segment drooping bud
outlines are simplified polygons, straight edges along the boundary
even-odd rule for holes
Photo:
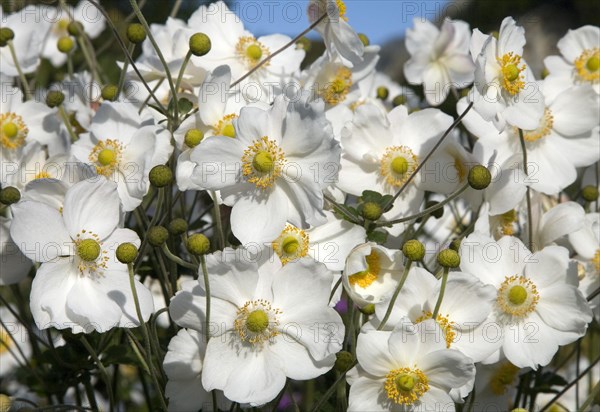
[[[336,360],[334,366],[335,370],[341,373],[348,371],[353,365],[355,361],[354,356],[350,352],[346,351],[341,351],[336,354]]]
[[[62,36],[57,42],[57,49],[61,52],[66,54],[70,53],[73,49],[75,45],[75,43],[73,39],[69,36]]]
[[[185,219],[180,218],[176,218],[171,221],[168,226],[168,229],[171,234],[177,236],[182,234],[186,232],[188,228],[188,225]]]
[[[154,226],[148,229],[147,234],[148,243],[153,246],[158,247],[162,246],[168,238],[169,234],[168,230],[162,226]]]
[[[593,202],[597,200],[598,200],[599,194],[598,188],[594,186],[590,185],[589,185],[587,186],[586,186],[582,189],[581,196],[585,201],[589,202]]]
[[[68,24],[67,29],[68,33],[73,36],[79,36],[83,35],[84,31],[84,27],[83,27],[82,23],[81,23],[77,21],[72,21]]]
[[[5,205],[10,205],[19,202],[19,201],[21,197],[20,192],[17,188],[10,186],[1,189],[0,192],[0,202]]]
[[[15,35],[13,30],[7,27],[2,27],[4,28],[0,28],[0,47],[5,47],[8,43],[9,41],[13,40]]]
[[[53,108],[60,106],[64,101],[65,97],[63,93],[61,91],[55,90],[51,90],[53,91],[49,91],[46,97],[46,103],[48,107]]]
[[[104,100],[109,101],[114,101],[117,99],[118,95],[118,87],[115,85],[106,85],[102,90],[101,95]]]
[[[378,98],[382,100],[387,100],[389,96],[389,90],[388,88],[384,86],[379,86],[381,87],[378,87],[376,92],[377,94],[377,98]]]

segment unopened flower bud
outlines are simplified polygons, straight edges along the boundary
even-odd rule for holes
[[[402,250],[404,256],[412,261],[420,261],[424,258],[425,254],[425,248],[423,244],[419,241],[415,239],[411,239],[404,243]]]
[[[195,255],[203,255],[209,252],[210,248],[210,241],[205,235],[201,234],[194,234],[189,237],[186,243],[186,247],[189,253]]]
[[[155,187],[160,188],[164,187],[170,184],[173,180],[173,174],[170,168],[166,165],[157,165],[150,170],[149,176],[149,180],[151,185]]]
[[[134,262],[137,257],[138,253],[138,248],[134,244],[130,243],[122,243],[117,247],[116,254],[117,259],[122,263],[127,264]]]
[[[169,234],[168,230],[162,226],[154,226],[148,229],[147,234],[148,243],[153,246],[157,247],[161,246],[165,243],[168,238]]]
[[[350,352],[346,351],[341,351],[336,354],[336,359],[334,367],[337,371],[342,373],[348,371],[353,365],[355,361],[354,356]]]
[[[455,239],[450,243],[449,248],[457,252],[459,251],[461,243],[461,239],[460,238],[456,238],[458,239]]]
[[[403,95],[397,95],[392,101],[392,105],[395,107],[402,105],[406,103],[406,97]]]
[[[210,52],[212,46],[210,38],[206,34],[202,33],[196,33],[190,37],[189,42],[189,48],[193,55],[198,56],[203,56]]]
[[[581,196],[585,201],[589,202],[593,202],[597,200],[598,200],[599,194],[598,188],[594,186],[590,185],[589,185],[587,186],[586,186],[582,189]]]
[[[68,24],[67,29],[68,33],[73,36],[80,36],[84,33],[84,29],[83,24],[77,21],[72,21]]]
[[[468,182],[470,186],[474,189],[478,190],[482,190],[488,187],[491,181],[491,174],[489,170],[485,167],[481,165],[476,165],[469,171],[468,178]]]
[[[14,34],[13,30],[7,27],[2,27],[4,28],[0,28],[0,47],[5,47],[8,43],[8,41],[10,41],[14,39]]]
[[[366,202],[362,207],[362,216],[366,219],[373,221],[374,221],[378,220],[381,216],[383,211],[382,210],[381,206],[377,203],[373,202]]]
[[[117,99],[118,95],[118,87],[115,85],[107,85],[102,89],[101,94],[102,98],[107,101],[114,101]]]
[[[440,251],[437,257],[437,261],[439,265],[445,268],[457,268],[460,264],[460,257],[458,253],[454,250],[450,249],[445,249]]]
[[[305,37],[301,37],[296,43],[297,48],[302,49],[306,52],[310,51],[312,44],[311,40]]]
[[[16,187],[9,186],[0,190],[0,202],[5,205],[10,205],[19,202],[21,196],[19,191]]]
[[[387,100],[389,96],[389,90],[388,88],[384,86],[379,86],[381,87],[378,87],[376,92],[377,94],[377,98],[378,98],[382,100]]]
[[[202,141],[204,137],[204,133],[201,130],[197,129],[191,129],[186,132],[184,139],[184,142],[187,147],[193,148],[197,146]]]
[[[143,42],[146,38],[147,34],[142,24],[136,23],[131,23],[127,28],[126,35],[129,41],[134,44],[138,44]]]
[[[171,221],[168,226],[168,229],[171,234],[176,236],[182,234],[186,232],[188,228],[188,225],[185,219],[180,218],[176,218]]]
[[[370,40],[367,35],[363,33],[359,33],[358,36],[361,41],[365,47],[370,45]]]
[[[57,49],[61,52],[66,54],[70,53],[73,49],[75,45],[75,43],[73,39],[69,36],[65,36],[58,39],[57,44]]]
[[[374,304],[368,304],[364,306],[360,308],[359,307],[360,312],[366,315],[373,315],[375,312],[375,308]]]
[[[53,91],[49,91],[46,97],[46,103],[48,107],[53,108],[60,106],[64,101],[65,97],[63,93],[61,91],[55,90],[51,90]]]

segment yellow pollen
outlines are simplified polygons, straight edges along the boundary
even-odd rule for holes
[[[394,188],[400,187],[416,169],[418,165],[417,158],[410,148],[403,146],[393,146],[387,148],[380,165],[380,173],[387,183]]]
[[[425,393],[429,390],[428,380],[426,376],[420,369],[404,367],[389,372],[386,376],[384,387],[388,398],[397,404],[402,405],[413,405]]]
[[[512,386],[513,382],[516,380],[519,370],[520,369],[509,362],[505,362],[498,367],[491,378],[490,382],[490,386],[491,390],[494,394],[498,396],[502,395],[507,392],[508,388]]]
[[[2,355],[10,350],[13,344],[13,340],[12,336],[4,327],[0,326],[0,355]]]
[[[576,72],[576,75],[580,81],[594,84],[600,82],[600,48],[594,48],[592,49],[585,49],[579,57],[575,60],[574,64]]]
[[[284,164],[286,160],[282,149],[273,140],[269,140],[267,136],[263,136],[246,149],[241,159],[242,163],[242,173],[248,182],[255,184],[257,188],[264,189],[271,188],[277,178],[281,175]]]
[[[498,63],[501,67],[502,78],[501,83],[502,87],[511,95],[513,96],[519,93],[525,87],[524,79],[522,72],[525,68],[525,64],[521,64],[521,56],[515,55],[511,52],[502,56],[502,58],[497,58]]]
[[[287,224],[285,229],[282,232],[278,238],[273,241],[272,246],[279,257],[283,265],[307,255],[309,250],[309,238],[305,231],[289,224]]]
[[[345,100],[353,84],[351,70],[345,67],[341,67],[336,70],[335,75],[331,81],[319,90],[319,94],[325,102],[332,105],[336,105]]]
[[[513,209],[501,215],[500,220],[501,218],[501,231],[503,235],[510,236],[515,233],[514,225],[517,221],[518,217],[516,210]]]
[[[29,131],[24,122],[21,116],[11,112],[0,114],[0,145],[6,149],[13,150],[23,146]]]
[[[497,301],[499,308],[507,315],[520,318],[524,317],[534,310],[539,300],[539,294],[535,284],[529,279],[523,276],[516,276],[507,277],[498,290]]]
[[[51,178],[51,176],[48,172],[44,171],[41,172],[35,175],[34,180],[39,179]]]
[[[553,127],[553,123],[554,121],[552,113],[549,108],[546,108],[542,117],[538,128],[534,130],[524,131],[523,134],[524,140],[528,142],[534,142],[550,134]],[[515,129],[517,136],[518,134],[518,129]]]
[[[252,69],[265,58],[266,58],[271,54],[268,48],[252,36],[245,36],[240,38],[236,47],[236,53],[239,59],[245,63],[248,69]],[[262,66],[268,66],[271,62],[267,62]]]
[[[381,269],[380,257],[378,253],[373,249],[369,255],[365,258],[367,265],[366,270],[359,272],[349,276],[348,280],[351,285],[356,285],[362,288],[366,288],[376,281],[380,273]]]
[[[449,320],[449,315],[443,316],[438,314],[435,319],[438,324],[441,328],[444,334],[446,342],[447,348],[450,348],[456,336],[456,331],[452,328],[457,324]],[[429,311],[424,311],[422,316],[416,319],[414,323],[416,324],[421,322],[425,320],[432,319],[433,313]]]
[[[234,327],[243,342],[260,345],[278,335],[279,317],[282,313],[281,310],[272,307],[271,303],[263,299],[248,301],[241,307],[237,311],[237,316],[234,322]]]
[[[339,10],[339,12],[340,18],[341,18],[346,21],[348,21],[348,17],[346,15],[347,7],[343,0],[336,0],[336,4]]]
[[[467,175],[467,170],[465,165],[462,161],[457,155],[455,158],[454,156],[454,167],[457,173],[458,178],[462,183]]]
[[[121,143],[115,140],[107,139],[98,142],[89,155],[89,160],[95,165],[97,173],[106,177],[110,177],[119,166],[122,156],[123,147]]]
[[[596,271],[597,274],[600,275],[600,249],[597,249],[592,259],[592,262]]]
[[[236,114],[228,114],[221,119],[217,124],[212,127],[216,135],[226,136],[231,138],[235,138],[235,129],[232,123],[234,119],[238,117]]]

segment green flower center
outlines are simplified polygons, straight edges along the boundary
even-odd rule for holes
[[[262,173],[268,173],[274,170],[275,165],[272,157],[270,153],[266,151],[260,151],[254,156],[252,164],[254,169]]]
[[[515,305],[520,305],[524,303],[527,298],[528,294],[526,289],[522,286],[518,285],[514,285],[510,290],[508,294],[508,298],[511,303]]]
[[[84,261],[88,262],[92,262],[96,260],[99,256],[101,252],[101,248],[99,243],[93,239],[85,239],[77,243],[76,250],[77,255]]]
[[[391,163],[391,167],[393,171],[397,174],[401,175],[405,174],[408,170],[409,166],[408,161],[403,157],[399,156],[399,157],[394,158]]]
[[[98,155],[98,163],[104,166],[106,166],[110,165],[114,163],[116,159],[116,152],[110,149],[102,149]]]
[[[6,136],[11,139],[17,136],[19,130],[17,125],[13,122],[9,122],[4,125],[3,126],[3,131]]]
[[[412,376],[408,374],[404,374],[396,377],[395,382],[396,385],[398,390],[402,392],[411,392],[415,385],[415,378]]]
[[[289,236],[283,240],[282,244],[282,248],[285,254],[290,255],[294,255],[300,246],[299,242],[296,237],[291,236]]]
[[[269,323],[269,319],[267,314],[263,309],[258,309],[251,312],[248,316],[246,320],[246,326],[248,330],[254,333],[258,334],[264,332],[268,327]]]
[[[251,44],[251,45],[247,47],[246,52],[247,57],[251,59],[256,61],[260,60],[263,54],[262,50],[260,46],[256,44]]]
[[[586,65],[587,69],[591,72],[599,71],[600,67],[600,58],[597,56],[593,56],[587,60]]]
[[[222,129],[222,135],[232,138],[236,137],[235,136],[235,129],[233,125],[234,124],[226,124]]]
[[[508,64],[503,68],[504,74],[506,79],[511,82],[516,80],[519,77],[520,71],[516,64]]]

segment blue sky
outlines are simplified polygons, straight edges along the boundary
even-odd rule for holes
[[[357,31],[367,34],[372,43],[380,44],[395,37],[402,35],[407,28],[412,26],[413,17],[423,17],[432,20],[454,5],[444,0],[414,1],[400,0],[345,0],[349,22]],[[306,11],[308,0],[236,0],[233,4],[233,10],[242,18],[248,30],[258,35],[278,33],[295,36],[308,26]],[[313,32],[310,37],[315,37],[317,33]]]

